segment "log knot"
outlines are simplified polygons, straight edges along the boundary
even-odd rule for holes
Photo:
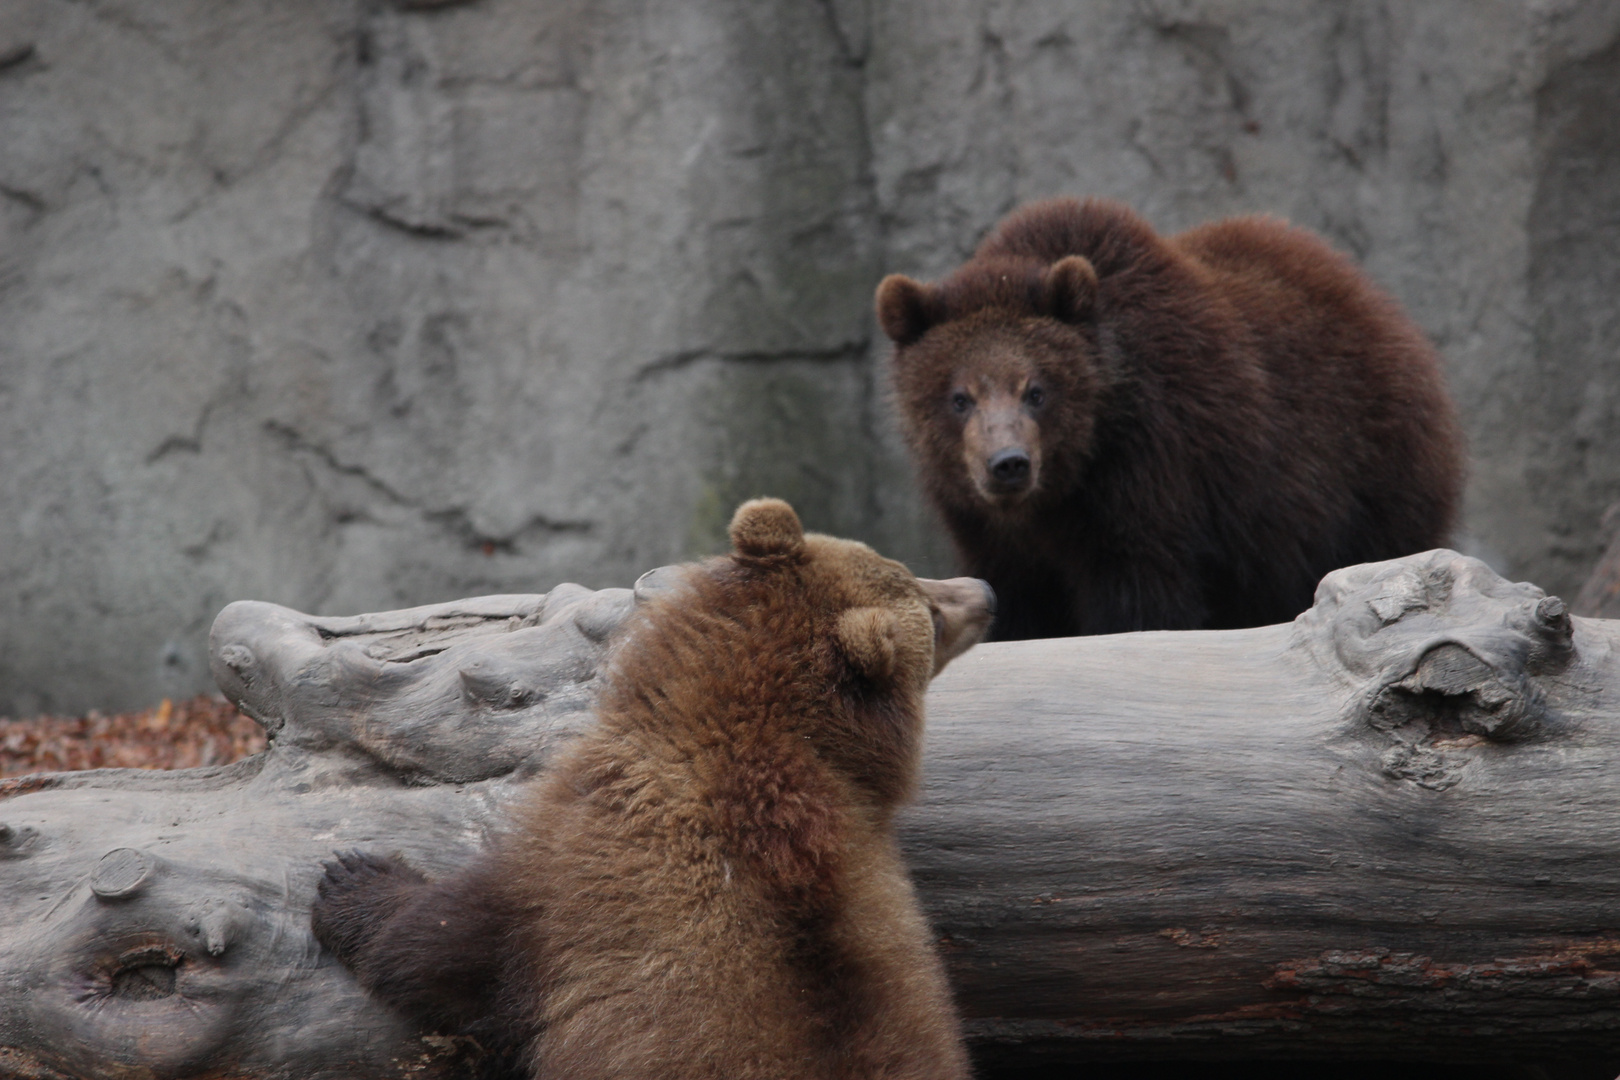
[[[149,854],[137,848],[121,847],[108,852],[100,859],[91,875],[90,884],[93,894],[104,900],[122,900],[133,896],[142,890],[151,879],[157,868],[157,860]]]
[[[1461,752],[1488,743],[1512,743],[1531,739],[1544,731],[1550,713],[1544,678],[1562,673],[1576,657],[1572,622],[1563,601],[1527,583],[1510,583],[1479,561],[1444,549],[1400,560],[1349,567],[1327,575],[1319,586],[1313,607],[1295,622],[1319,662],[1336,669],[1355,687],[1347,710],[1352,728],[1377,731],[1390,742],[1382,758],[1385,774],[1433,788],[1445,788],[1460,779]]]
[[[28,857],[36,846],[39,834],[37,828],[31,826],[0,823],[0,860],[17,859]]]
[[[243,937],[253,925],[254,917],[248,906],[237,900],[220,897],[207,897],[193,902],[183,914],[181,924],[186,933],[210,956],[219,957],[236,941]]]

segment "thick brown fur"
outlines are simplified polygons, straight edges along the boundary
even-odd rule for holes
[[[740,507],[732,527],[734,554],[693,567],[680,587],[645,603],[613,656],[593,729],[560,755],[482,861],[458,877],[433,886],[401,863],[350,855],[330,865],[313,915],[317,934],[370,988],[425,1025],[472,1034],[491,1046],[494,1074],[543,1077],[950,1078],[968,1071],[946,982],[896,846],[891,816],[916,783],[926,684],[945,662],[983,636],[994,598],[979,581],[927,582],[858,543],[803,533],[790,507],[777,500],[757,500]],[[454,958],[417,936],[395,937],[437,923]],[[438,1000],[433,979],[443,965],[456,983],[448,1001]],[[490,990],[468,991],[480,972]]]
[[[878,319],[894,343],[893,377],[900,417],[925,488],[955,540],[965,572],[990,580],[1001,602],[995,636],[1006,639],[1157,629],[1231,628],[1287,621],[1310,604],[1319,577],[1342,565],[1392,558],[1446,544],[1458,509],[1463,471],[1462,437],[1435,352],[1411,320],[1353,264],[1310,233],[1269,217],[1233,218],[1162,238],[1128,208],[1113,201],[1058,199],[1032,204],[1007,217],[965,265],[935,286],[891,274],[877,290]]]

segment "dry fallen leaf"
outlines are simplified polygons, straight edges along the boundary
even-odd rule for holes
[[[115,767],[154,769],[170,769],[225,764],[264,750],[267,744],[264,730],[220,695],[204,695],[180,702],[165,699],[155,707],[138,712],[107,716],[94,709],[82,717],[43,716],[21,719],[0,718],[0,778],[29,773]]]

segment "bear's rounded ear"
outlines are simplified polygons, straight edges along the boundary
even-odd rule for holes
[[[1059,260],[1047,269],[1045,277],[1045,297],[1047,313],[1063,322],[1076,323],[1088,318],[1094,309],[1099,279],[1092,264],[1083,256],[1071,255]]]
[[[837,621],[836,634],[839,645],[852,667],[873,682],[886,682],[893,678],[896,666],[896,638],[899,630],[898,621],[894,612],[883,607],[871,606],[848,609],[840,614]]]
[[[891,274],[884,278],[877,288],[875,304],[878,321],[885,334],[897,345],[907,345],[919,339],[932,325],[931,313],[932,301],[930,287],[901,274]]]
[[[745,502],[736,511],[730,524],[729,535],[736,554],[751,557],[763,557],[795,554],[802,548],[804,540],[802,524],[791,506],[781,499],[761,498]]]

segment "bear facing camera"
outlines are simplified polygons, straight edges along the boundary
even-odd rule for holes
[[[498,838],[460,874],[432,882],[397,857],[351,852],[328,864],[311,917],[316,936],[371,991],[420,1025],[477,1044],[484,1077],[835,1078],[966,1078],[968,1066],[946,980],[893,835],[892,812],[914,790],[920,758],[924,694],[932,676],[983,636],[993,614],[994,594],[978,580],[928,581],[857,542],[805,533],[788,503],[764,498],[743,504],[731,523],[732,554],[687,567],[646,597],[614,645],[592,728],[563,750],[523,797]]]
[[[892,373],[900,419],[924,488],[954,540],[964,571],[991,582],[1000,601],[995,637],[1012,639],[1159,629],[1237,628],[1287,621],[1309,606],[1318,580],[1330,570],[1445,546],[1459,506],[1464,444],[1434,349],[1398,305],[1350,262],[1312,234],[1270,217],[1242,217],[1162,238],[1129,208],[1109,200],[1056,199],[1027,205],[1003,220],[970,260],[937,285],[891,274],[876,290],[877,320],[894,345]]]

